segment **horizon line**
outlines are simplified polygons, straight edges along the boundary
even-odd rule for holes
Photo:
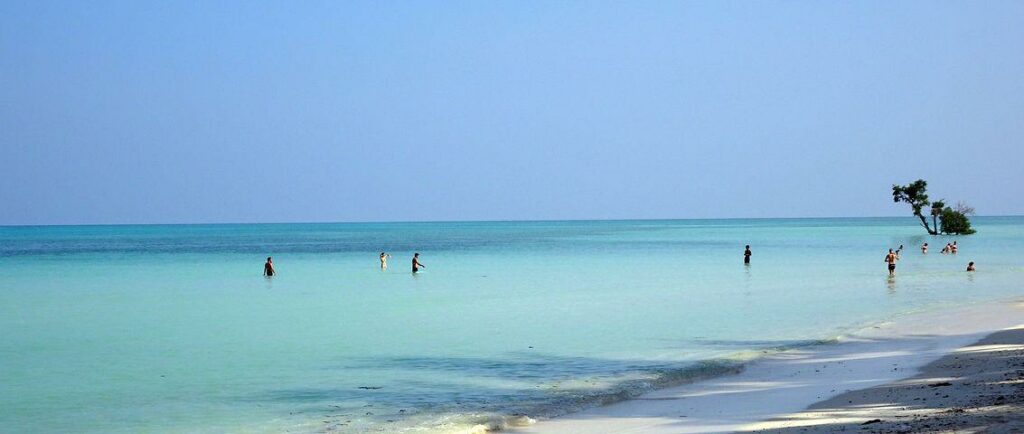
[[[275,225],[298,224],[399,224],[422,223],[531,223],[554,222],[587,222],[672,221],[725,220],[800,220],[823,219],[857,219],[917,217],[913,215],[888,215],[884,216],[841,216],[799,217],[721,217],[699,218],[652,218],[592,219],[583,218],[575,219],[504,219],[482,220],[395,220],[373,221],[368,220],[356,221],[287,221],[265,222],[208,222],[178,223],[74,223],[36,224],[0,224],[0,228],[53,227],[85,227],[108,226],[174,226],[225,225]],[[1007,215],[976,215],[971,217],[1024,217],[1024,215],[1005,214]]]

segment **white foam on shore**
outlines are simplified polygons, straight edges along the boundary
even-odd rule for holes
[[[750,364],[740,373],[651,392],[629,400],[542,421],[527,427],[509,428],[509,432],[554,434],[567,433],[714,433],[757,430],[770,427],[765,421],[796,413],[813,404],[848,391],[862,389],[914,376],[920,368],[944,355],[976,341],[989,333],[1024,323],[1024,305],[1019,301],[1002,301],[907,315],[890,322],[869,327],[847,335],[834,344],[800,348],[769,355]]]

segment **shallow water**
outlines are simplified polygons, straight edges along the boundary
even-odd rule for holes
[[[834,337],[848,328],[911,311],[1022,295],[1024,217],[977,217],[977,236],[932,238],[908,218],[642,221],[132,226],[0,227],[0,409],[0,431],[149,432],[347,432],[455,429],[514,413],[553,415],[621,391],[635,393],[665,380],[716,369],[717,364],[697,364],[764,348],[798,345]],[[888,279],[883,260],[887,248],[906,245],[895,279]],[[420,251],[427,270],[415,276],[408,271],[412,251]],[[271,254],[280,274],[270,280],[261,276],[263,259]],[[941,255],[938,249],[953,238],[960,242],[959,255]],[[379,270],[377,255],[383,249],[394,255],[388,271]],[[752,244],[753,264],[742,265],[743,244]],[[968,260],[977,262],[978,273],[963,272]],[[927,240],[933,249],[922,256],[917,247]]]

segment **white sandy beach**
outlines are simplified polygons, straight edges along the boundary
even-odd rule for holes
[[[740,373],[649,393],[634,399],[542,421],[527,427],[514,428],[511,432],[552,434],[567,433],[710,433],[799,429],[862,423],[880,416],[911,417],[907,415],[882,414],[882,404],[869,404],[845,411],[827,411],[805,410],[814,404],[842,395],[915,377],[917,380],[902,383],[938,381],[936,376],[916,377],[926,365],[956,351],[975,352],[979,347],[964,348],[993,333],[1024,324],[1024,303],[1007,301],[902,316],[894,321],[850,334],[836,343],[774,354],[751,364]],[[978,393],[957,387],[946,393]],[[998,350],[1017,350],[1013,345],[997,344]],[[849,405],[856,405],[851,397]]]

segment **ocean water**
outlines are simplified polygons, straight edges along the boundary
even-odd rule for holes
[[[547,416],[624,397],[671,382],[713,374],[764,350],[820,343],[854,328],[909,312],[1024,295],[1024,217],[977,217],[977,235],[963,237],[927,236],[911,217],[899,218],[553,222],[0,227],[0,432],[170,433],[273,432],[452,432],[518,415]],[[888,278],[883,258],[888,248],[906,245],[895,278]],[[260,276],[265,257],[273,255],[279,274],[271,279]],[[409,263],[413,251],[421,252],[426,271],[412,276]],[[940,246],[955,239],[961,247],[957,255],[940,255]],[[390,270],[381,271],[377,256],[382,249],[392,254]],[[752,245],[752,265],[742,265],[743,245]],[[977,262],[977,273],[963,272],[969,260]],[[926,240],[933,248],[926,256],[917,247]]]

